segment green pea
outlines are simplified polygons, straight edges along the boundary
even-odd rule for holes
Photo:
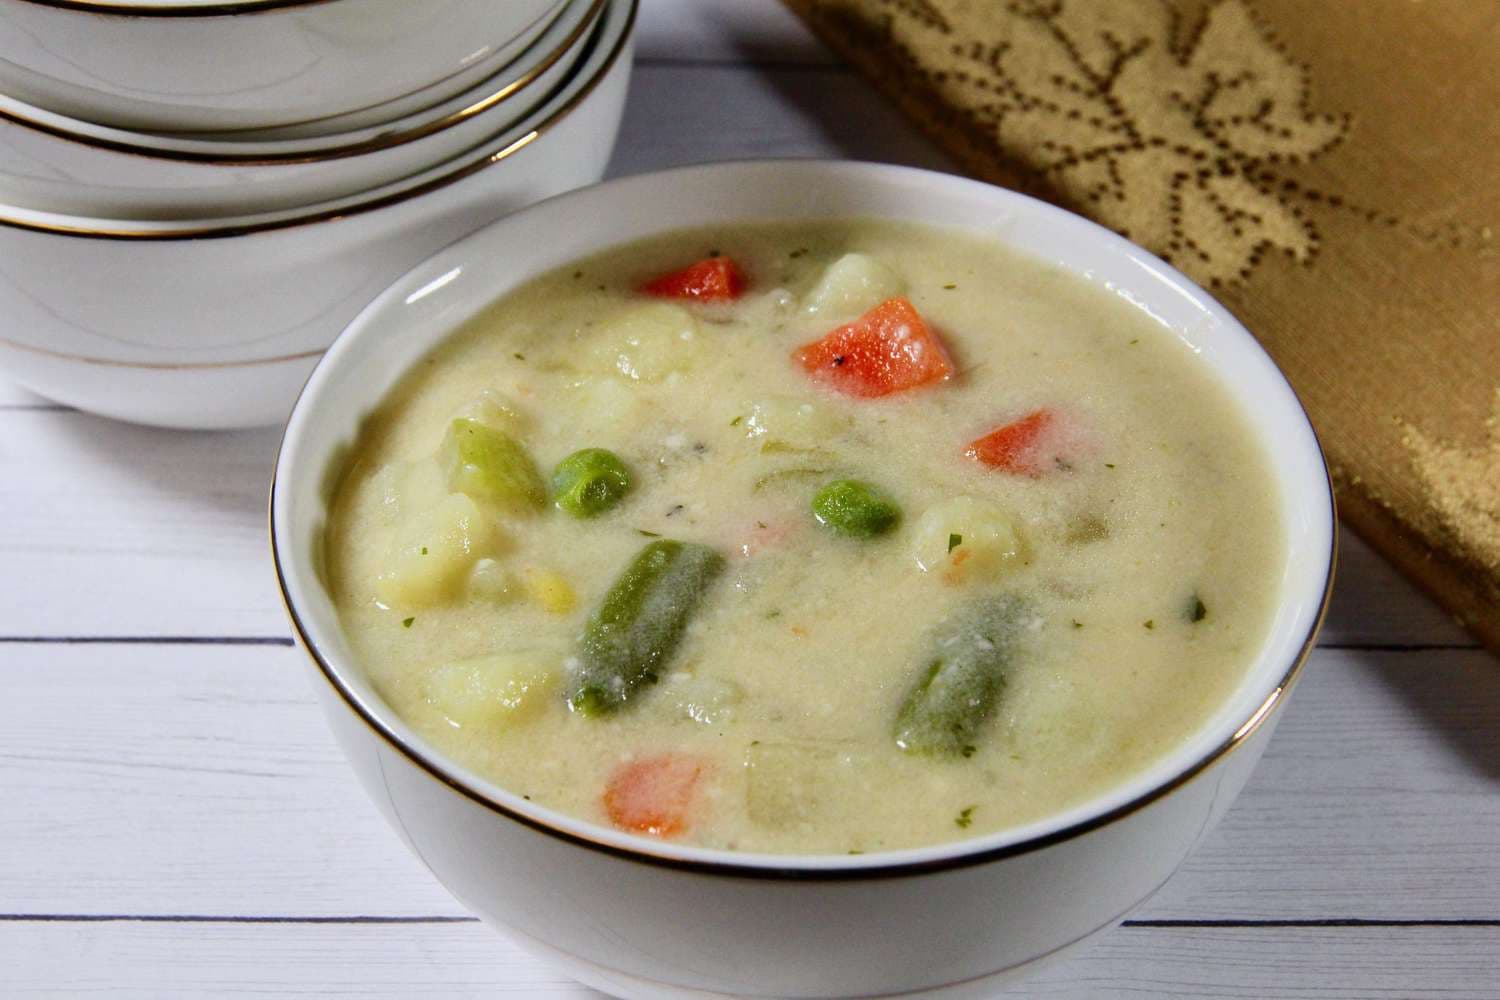
[[[814,516],[819,523],[842,535],[865,538],[884,534],[896,526],[902,516],[899,506],[878,488],[864,481],[845,479],[829,483],[814,496],[811,506]]]
[[[628,471],[623,463],[614,453],[602,448],[589,448],[575,452],[561,461],[552,474],[551,483],[556,505],[559,509],[576,517],[585,518],[594,517],[616,506],[630,489],[631,481]]]

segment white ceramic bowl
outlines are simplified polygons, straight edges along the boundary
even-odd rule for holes
[[[612,0],[579,70],[558,93],[514,128],[463,159],[359,198],[321,204],[310,209],[196,223],[114,222],[0,208],[0,371],[43,396],[101,414],[143,423],[200,428],[279,424],[318,355],[367,301],[414,262],[507,212],[568,189],[598,180],[604,171],[620,121],[628,81],[636,0]]]
[[[117,0],[0,0],[0,92],[80,119],[127,128],[222,131],[226,129],[276,126],[318,119],[404,98],[408,110],[436,103],[491,75],[535,40],[566,0]]]
[[[1010,191],[944,174],[874,164],[787,161],[710,165],[630,178],[568,194],[516,214],[439,253],[386,290],[339,338],[310,378],[287,427],[271,497],[272,543],[283,594],[333,729],[368,793],[414,851],[457,897],[487,921],[558,962],[583,982],[626,997],[986,995],[1000,979],[1116,923],[1161,886],[1232,803],[1262,751],[1321,621],[1331,582],[1335,533],[1331,492],[1319,444],[1293,391],[1250,334],[1204,292],[1150,254],[1084,219]],[[1266,448],[1289,536],[1282,596],[1274,621],[1243,682],[1178,752],[1093,800],[1035,824],[963,842],[853,857],[756,855],[684,846],[625,834],[537,806],[446,759],[402,722],[374,691],[344,636],[317,569],[331,476],[367,416],[399,378],[466,319],[528,278],[606,246],[677,228],[756,220],[875,217],[966,227],[1055,263],[1120,296],[1186,340],[1240,401]]]
[[[0,94],[0,202],[48,212],[134,219],[200,219],[293,208],[363,192],[446,162],[507,129],[548,98],[566,80],[580,57],[605,0],[573,0],[521,59],[451,99],[432,108],[376,126],[304,138],[260,140],[165,137],[103,127],[54,114]]]

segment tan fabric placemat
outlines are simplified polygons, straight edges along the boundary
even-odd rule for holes
[[[1500,652],[1500,0],[784,0],[815,30],[974,174],[1066,205],[1128,235],[1212,289],[1264,343],[1308,406],[1330,459],[1344,519],[1495,649]]]

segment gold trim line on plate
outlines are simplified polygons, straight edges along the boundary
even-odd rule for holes
[[[1323,483],[1327,492],[1330,535],[1328,565],[1317,612],[1292,662],[1266,698],[1227,739],[1170,779],[1115,808],[1056,831],[1000,847],[921,862],[879,863],[879,854],[870,855],[873,865],[835,869],[706,861],[655,853],[647,843],[630,849],[559,828],[505,805],[445,771],[440,757],[434,762],[361,703],[313,642],[290,600],[275,524],[277,477],[274,473],[268,496],[269,541],[280,597],[300,645],[326,681],[366,727],[422,771],[453,792],[498,815],[565,842],[633,862],[681,871],[757,880],[853,882],[918,875],[960,869],[1030,853],[1068,841],[1132,815],[1182,787],[1245,743],[1286,699],[1312,651],[1327,614],[1332,593],[1339,547],[1337,511],[1329,469],[1318,438],[1304,407],[1297,401],[1323,463]],[[286,428],[278,448],[277,467],[286,445]],[[302,403],[300,393],[292,412]]]
[[[98,366],[150,370],[211,370],[249,367],[298,361],[319,357],[327,351],[324,347],[275,357],[216,362],[139,362],[78,355],[20,343],[5,337],[0,337],[0,347],[46,356],[60,360]]]
[[[105,229],[52,224],[3,215],[7,206],[0,205],[0,226],[44,234],[104,240],[159,241],[217,239],[292,228],[336,220],[369,212],[421,196],[465,178],[520,151],[570,113],[597,88],[600,81],[611,72],[631,37],[641,0],[623,0],[631,7],[624,27],[599,71],[568,101],[530,131],[502,149],[444,175],[366,202],[359,202],[304,215],[277,218],[261,222],[246,222],[167,230],[139,229]]]
[[[589,10],[563,41],[523,75],[497,90],[442,118],[400,131],[386,132],[361,141],[311,152],[266,153],[254,152],[228,154],[167,149],[73,132],[65,127],[36,120],[18,112],[0,107],[0,120],[62,140],[122,154],[166,161],[245,166],[293,165],[337,160],[381,151],[422,139],[455,126],[494,108],[523,90],[554,66],[597,25],[601,14],[610,0],[591,0]],[[302,140],[266,140],[271,145]],[[506,72],[502,67],[495,75]],[[353,131],[369,131],[368,127]]]
[[[67,12],[119,17],[148,18],[228,17],[276,12],[288,9],[319,6],[335,0],[248,0],[199,4],[178,3],[157,5],[136,4],[106,0],[19,0],[25,3]]]

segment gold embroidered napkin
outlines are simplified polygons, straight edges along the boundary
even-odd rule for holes
[[[1500,1],[1469,0],[784,0],[814,29],[974,174],[1063,204],[1126,234],[1208,286],[1262,340],[1308,406],[1330,459],[1344,520],[1439,599],[1493,649],[1500,651],[1500,245]]]

